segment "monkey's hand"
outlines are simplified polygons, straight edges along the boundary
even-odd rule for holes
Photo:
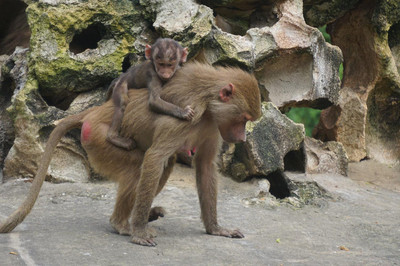
[[[194,116],[195,112],[194,111],[191,107],[190,105],[189,105],[185,107],[183,111],[183,119],[188,120],[192,120]]]
[[[222,228],[218,226],[218,227],[215,228],[210,230],[207,230],[207,233],[212,235],[221,236],[232,238],[244,238],[244,236],[238,229],[232,230],[227,229],[223,228]]]

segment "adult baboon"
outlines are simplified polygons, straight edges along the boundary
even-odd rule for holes
[[[45,176],[52,152],[60,138],[72,127],[81,127],[81,142],[88,155],[89,160],[94,169],[103,175],[119,183],[117,198],[114,211],[110,220],[113,227],[121,234],[130,234],[132,242],[142,245],[154,246],[154,233],[148,226],[148,221],[163,215],[163,210],[159,207],[151,208],[154,197],[159,193],[165,184],[173,167],[176,152],[182,150],[191,150],[196,147],[195,161],[196,171],[196,179],[203,223],[208,234],[240,238],[244,235],[238,230],[230,230],[220,227],[217,221],[217,186],[215,161],[223,139],[228,142],[241,142],[246,140],[245,127],[247,121],[256,119],[261,115],[259,87],[254,76],[236,68],[214,67],[197,63],[189,63],[179,70],[171,81],[164,86],[161,97],[165,100],[181,106],[191,105],[194,110],[194,118],[189,121],[155,113],[148,108],[148,90],[129,90],[129,98],[121,129],[121,135],[126,138],[133,138],[138,145],[135,149],[128,151],[111,144],[106,139],[114,107],[112,101],[62,120],[50,135],[39,169],[26,200],[0,227],[0,232],[9,232],[23,220],[30,211],[36,199]]]

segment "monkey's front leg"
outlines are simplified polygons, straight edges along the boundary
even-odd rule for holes
[[[167,102],[160,98],[160,95],[161,87],[155,87],[150,89],[149,98],[149,105],[152,110],[159,113],[164,114],[170,115],[170,116],[185,120],[192,120],[194,116],[194,111],[191,106],[187,105],[184,109],[176,105],[169,102]]]
[[[217,185],[216,174],[217,174],[213,160],[214,160],[218,144],[211,141],[204,141],[207,143],[199,147],[196,156],[196,178],[197,186],[201,209],[201,216],[207,233],[212,235],[223,236],[233,238],[242,238],[245,236],[238,230],[231,230],[223,228],[217,224]]]

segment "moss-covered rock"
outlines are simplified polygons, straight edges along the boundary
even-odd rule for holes
[[[51,103],[56,105],[71,94],[89,90],[102,86],[117,76],[122,68],[122,61],[127,54],[134,51],[133,44],[137,33],[133,31],[135,24],[140,18],[139,14],[134,10],[131,1],[125,0],[102,1],[91,0],[70,4],[59,4],[55,6],[41,2],[36,2],[29,5],[27,9],[28,19],[32,34],[30,48],[31,49],[29,66],[37,81],[42,95]]]
[[[351,161],[358,161],[366,157],[373,158],[386,163],[396,163],[400,162],[399,148],[400,138],[398,121],[400,86],[400,76],[398,68],[397,53],[398,38],[394,36],[398,30],[398,24],[400,20],[400,3],[396,1],[362,1],[343,16],[333,23],[331,30],[332,41],[342,49],[345,63],[344,73],[341,94],[339,104],[341,113],[337,121],[338,131],[337,140],[343,143]]]
[[[322,0],[324,1],[316,0],[304,0],[304,16],[308,24],[316,27],[320,27],[329,23],[330,23],[344,15],[347,11],[353,8],[360,0]]]
[[[338,97],[339,79],[337,74],[341,58],[340,51],[325,42],[318,30],[304,23],[301,0],[271,1],[220,1],[213,3],[209,1],[181,0],[142,0],[138,1],[122,0],[101,1],[97,0],[26,0],[29,27],[32,33],[29,53],[26,57],[29,67],[26,74],[26,82],[20,84],[9,110],[16,129],[16,139],[13,149],[7,157],[9,161],[7,168],[8,176],[24,176],[28,170],[19,172],[18,165],[23,165],[33,174],[44,143],[56,120],[94,104],[100,104],[103,98],[104,87],[124,69],[143,58],[144,45],[155,41],[156,37],[171,37],[190,49],[189,58],[194,58],[215,65],[237,66],[255,72],[261,86],[264,100],[269,98],[280,108],[287,106],[334,103]],[[265,174],[276,169],[283,170],[283,158],[287,152],[298,148],[301,137],[287,132],[301,129],[290,129],[290,121],[274,108],[269,108],[265,118],[268,123],[255,124],[249,127],[249,141],[246,145],[253,145],[250,159],[246,159],[240,153],[241,149],[247,152],[245,148],[239,146],[228,158],[235,157],[230,173],[239,177],[256,174]],[[80,163],[57,160],[49,173],[50,177],[71,180],[61,171],[71,172],[73,164],[78,171],[74,174],[86,177],[90,174],[84,157],[79,150],[78,135],[76,132],[64,138],[55,156],[71,156]],[[271,135],[265,135],[259,127],[269,127],[268,122],[275,126],[268,131]],[[270,143],[265,143],[262,139],[268,139]],[[257,160],[256,164],[247,160]]]
[[[152,25],[160,35],[170,37],[180,42],[184,46],[189,47],[190,56],[194,55],[200,47],[205,38],[210,34],[212,28],[213,14],[211,9],[192,0],[141,0],[138,5],[142,8],[145,17],[152,21]]]
[[[265,176],[278,170],[284,171],[284,158],[290,151],[299,150],[304,140],[304,126],[300,124],[296,124],[284,115],[271,103],[263,103],[262,108],[262,116],[258,121],[252,122],[248,122],[246,129],[246,134],[247,138],[246,143],[236,145],[236,149],[232,161],[231,165],[223,170],[239,181],[243,181],[252,176]]]

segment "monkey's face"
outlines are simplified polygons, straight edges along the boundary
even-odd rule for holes
[[[160,60],[155,60],[154,64],[155,68],[156,71],[159,78],[164,81],[167,81],[172,78],[172,77],[176,71],[179,66],[177,60],[164,60],[158,59]]]
[[[246,113],[243,114],[220,125],[219,126],[219,130],[222,137],[226,142],[232,143],[245,142],[246,140],[246,132],[245,128],[248,121],[253,119]]]

